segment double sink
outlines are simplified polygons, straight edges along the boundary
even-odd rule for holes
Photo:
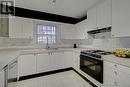
[[[60,50],[61,50],[63,49],[55,48],[46,48],[48,49],[42,48],[38,48],[36,49],[32,49],[24,50],[20,53],[22,54],[35,53],[43,53],[46,52],[44,53],[49,52],[56,52]]]

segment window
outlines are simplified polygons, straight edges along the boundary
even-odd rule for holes
[[[37,43],[37,44],[41,45],[50,44],[56,44],[56,26],[42,25],[37,25],[36,35]]]

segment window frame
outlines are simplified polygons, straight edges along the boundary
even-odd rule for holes
[[[57,45],[58,41],[57,35],[58,37],[57,33],[58,34],[57,30],[58,32],[58,28],[56,24],[48,23],[36,23],[35,26],[35,34],[34,32],[35,36],[34,34],[35,38],[35,41],[36,45],[43,46],[47,45],[46,44],[47,43],[43,44],[39,44],[38,41],[37,26],[39,25],[46,26],[55,26],[56,29],[55,30],[56,34],[55,32],[55,36],[56,40],[55,38],[55,43],[49,44],[48,45]],[[42,33],[41,36],[44,36]],[[47,36],[49,36],[48,34]],[[52,36],[51,34],[50,36]],[[39,35],[40,35],[40,34],[39,33]]]

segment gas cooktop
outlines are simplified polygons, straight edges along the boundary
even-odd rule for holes
[[[85,51],[81,51],[81,55],[86,56],[97,58],[101,58],[102,55],[108,55],[113,53],[111,52],[109,52],[101,50],[83,50]]]

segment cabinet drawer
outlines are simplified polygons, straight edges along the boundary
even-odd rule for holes
[[[117,79],[120,87],[130,87],[130,74],[127,74],[121,71],[119,71],[118,74]]]
[[[104,61],[104,83],[105,87],[130,87],[130,81],[129,83],[130,79],[130,68],[120,65],[115,63]]]
[[[125,66],[119,65],[117,65],[117,70],[122,72],[126,74],[129,74],[130,77],[130,68]]]
[[[106,63],[105,66],[109,66],[109,67],[114,69],[115,70],[124,71],[126,73],[130,74],[130,68],[125,66],[114,63],[108,62],[104,62]]]

